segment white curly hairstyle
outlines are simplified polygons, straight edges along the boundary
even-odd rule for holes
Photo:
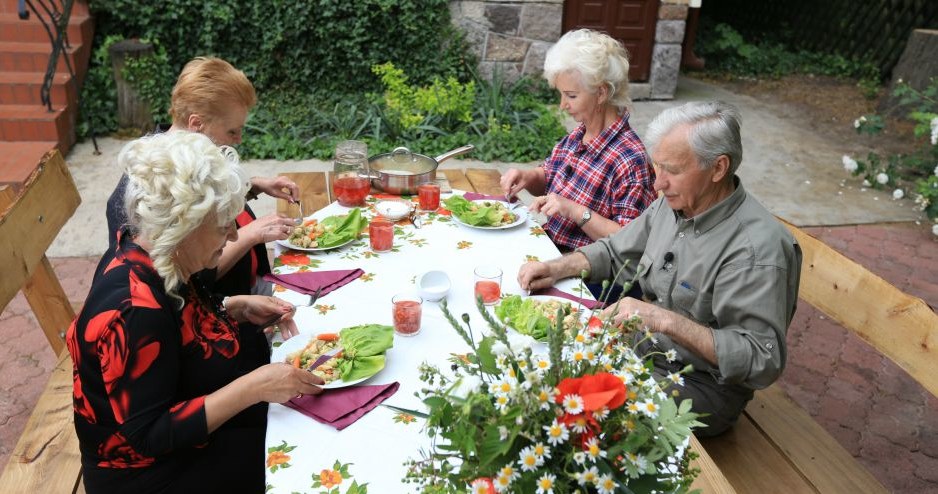
[[[125,145],[118,157],[118,162],[128,177],[124,201],[128,221],[132,228],[151,242],[150,257],[157,272],[163,278],[166,291],[175,299],[178,287],[185,282],[182,272],[175,259],[175,253],[179,244],[208,218],[222,226],[232,223],[244,207],[247,179],[239,163],[239,158],[235,150],[227,146],[217,147],[206,135],[185,131],[172,131],[138,139]]]
[[[629,70],[628,53],[622,44],[607,34],[588,29],[580,29],[565,33],[546,53],[544,68],[544,75],[551,87],[555,87],[556,79],[560,74],[568,73],[579,74],[580,80],[584,87],[594,93],[602,86],[607,86],[609,93],[608,103],[616,107],[621,115],[631,103],[629,92],[628,76]]]

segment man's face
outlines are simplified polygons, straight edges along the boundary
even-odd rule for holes
[[[688,141],[689,125],[674,128],[660,141],[652,156],[656,171],[655,190],[664,196],[672,210],[681,210],[687,219],[696,216],[715,204],[713,200],[717,178],[715,166],[705,170],[700,168],[696,157],[692,151]]]

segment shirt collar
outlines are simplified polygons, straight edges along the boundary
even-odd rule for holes
[[[735,189],[731,195],[727,197],[711,208],[689,220],[685,218],[677,211],[673,211],[677,219],[688,221],[693,225],[695,232],[704,233],[708,231],[732,215],[739,206],[743,203],[747,196],[746,192],[739,177],[734,174],[733,178]]]
[[[585,134],[585,124],[579,125],[575,132],[575,138],[578,143],[577,151],[582,152],[587,151],[595,155],[601,153],[610,143],[615,141],[614,137],[624,131],[628,126],[629,112],[625,111],[611,126],[605,129],[594,139],[588,144],[583,142],[583,138]]]

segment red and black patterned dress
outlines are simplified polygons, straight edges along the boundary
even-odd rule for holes
[[[101,260],[86,303],[67,333],[66,342],[74,364],[74,395],[75,425],[80,444],[86,492],[127,492],[135,494],[150,492],[263,492],[263,445],[265,430],[266,406],[254,406],[232,418],[210,435],[207,430],[204,397],[256,367],[256,362],[245,362],[240,350],[238,325],[215,313],[212,302],[200,303],[210,297],[194,285],[180,292],[186,302],[183,308],[166,294],[162,280],[145,251],[119,233],[117,243]]]

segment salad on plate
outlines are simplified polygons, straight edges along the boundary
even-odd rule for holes
[[[337,333],[327,333],[315,335],[303,348],[287,354],[285,361],[298,368],[306,369],[323,379],[324,384],[328,385],[340,380],[346,382],[359,381],[374,375],[384,368],[386,359],[385,353],[393,344],[393,327],[384,325],[369,324],[345,328]],[[338,353],[316,365],[320,358],[338,350]]]

